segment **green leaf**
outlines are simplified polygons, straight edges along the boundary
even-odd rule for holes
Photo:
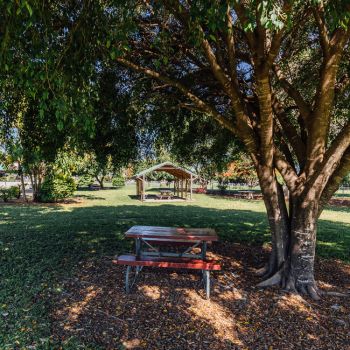
[[[43,100],[46,100],[47,99],[49,94],[48,91],[44,91],[42,96]]]
[[[61,131],[63,130],[64,125],[62,121],[60,121],[62,120],[58,121],[57,126],[58,130]]]
[[[32,16],[33,12],[32,8],[31,7],[27,1],[26,0],[25,5],[28,11],[30,16]]]
[[[216,42],[216,37],[212,34],[209,35],[209,36],[211,40],[214,40],[212,41]]]

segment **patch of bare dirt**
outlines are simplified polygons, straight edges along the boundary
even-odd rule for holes
[[[318,261],[316,275],[322,289],[346,293],[348,297],[326,296],[319,302],[303,299],[299,296],[282,292],[275,288],[262,290],[255,287],[259,280],[254,274],[254,270],[266,256],[266,252],[260,248],[228,243],[221,243],[213,246],[211,255],[219,259],[223,267],[222,271],[212,274],[213,285],[211,299],[206,301],[201,287],[199,273],[177,270],[155,269],[144,269],[138,282],[131,295],[124,294],[124,267],[111,264],[112,257],[106,257],[97,262],[89,261],[82,263],[78,273],[72,278],[64,281],[64,287],[62,293],[53,297],[55,306],[52,311],[53,333],[57,339],[66,339],[73,336],[84,342],[92,342],[106,349],[213,349],[287,349],[333,349],[346,350],[350,348],[350,266],[338,261]]]

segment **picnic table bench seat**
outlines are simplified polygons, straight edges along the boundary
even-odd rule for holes
[[[119,265],[142,266],[148,266],[166,268],[181,268],[188,269],[211,270],[220,270],[221,266],[217,262],[213,260],[206,260],[185,258],[157,257],[144,257],[137,259],[136,255],[128,254],[124,254],[126,255],[121,255],[116,259],[112,262]]]
[[[184,240],[180,240],[176,241],[169,239],[163,239],[151,238],[147,238],[147,241],[153,244],[160,246],[164,246],[168,245],[173,246],[192,246],[193,244],[193,242]],[[208,240],[207,245],[211,245],[212,243],[213,242],[209,241]]]
[[[127,266],[125,277],[125,289],[126,293],[130,293],[132,287],[138,277],[139,273],[143,267],[148,266],[148,267],[169,268],[173,268],[190,269],[201,270],[203,275],[203,280],[207,299],[210,299],[210,271],[216,271],[221,270],[221,266],[215,261],[206,259],[206,260],[186,258],[157,257],[144,257],[138,258],[134,255],[130,254],[124,254],[111,261],[115,264]],[[131,280],[131,275],[133,266],[135,269],[133,280]]]

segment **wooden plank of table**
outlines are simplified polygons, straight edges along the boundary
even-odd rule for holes
[[[149,238],[162,239],[180,240],[197,241],[217,241],[218,237],[214,229],[208,228],[182,228],[170,227],[148,226],[132,226],[124,235],[129,238],[141,238],[145,239]]]
[[[122,255],[112,262],[116,264],[135,266],[151,266],[169,268],[186,268],[193,269],[216,270],[221,270],[221,266],[216,261],[212,260],[206,260],[186,258],[175,258],[153,257],[143,257],[140,259],[133,255]]]

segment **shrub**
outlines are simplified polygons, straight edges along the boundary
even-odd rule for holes
[[[19,199],[21,195],[21,191],[20,186],[12,186],[10,187],[11,197],[14,198]]]
[[[41,187],[39,195],[39,201],[44,202],[55,202],[62,199],[72,196],[76,189],[76,185],[74,180],[72,177],[63,175],[56,175],[50,174],[52,175],[47,176],[44,181]]]
[[[8,202],[11,199],[17,198],[18,200],[20,197],[20,188],[17,186],[12,186],[8,188],[1,187],[3,188],[0,188],[0,198],[2,198],[4,202]]]
[[[1,199],[5,202],[9,202],[8,201],[11,197],[11,193],[9,188],[0,188],[0,195]]]
[[[125,181],[123,177],[119,176],[118,177],[114,177],[112,181],[112,186],[117,187],[121,187],[125,185]]]
[[[82,176],[79,179],[78,183],[78,187],[88,187],[94,183],[94,180],[90,175],[86,174]]]

